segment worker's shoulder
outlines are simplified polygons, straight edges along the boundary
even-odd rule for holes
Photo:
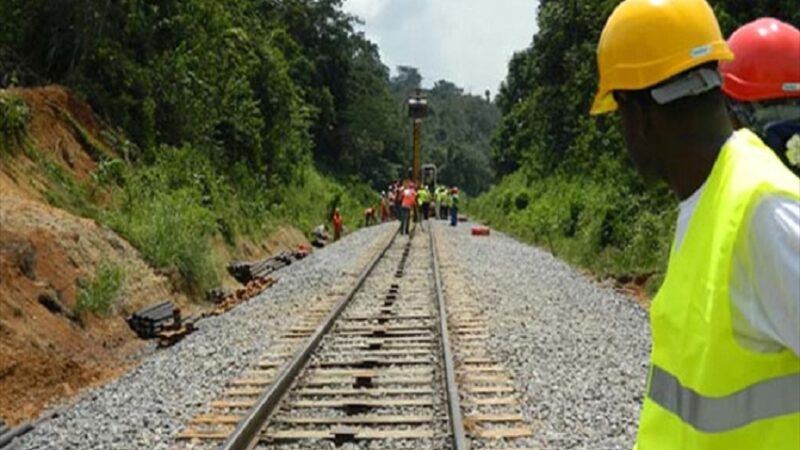
[[[769,193],[755,200],[750,218],[750,235],[755,238],[766,238],[784,236],[791,236],[800,239],[800,200],[781,193]]]
[[[726,143],[723,160],[727,160],[729,170],[726,184],[733,187],[740,194],[750,193],[755,195],[747,197],[754,201],[759,201],[763,196],[779,193],[788,197],[800,198],[800,180],[758,136],[746,129],[741,129]]]
[[[774,271],[781,271],[780,267],[786,268],[785,263],[791,265],[792,260],[800,260],[800,200],[776,193],[772,193],[763,196],[754,201],[751,212],[746,218],[742,228],[739,232],[734,252],[734,258],[759,266],[769,266]]]

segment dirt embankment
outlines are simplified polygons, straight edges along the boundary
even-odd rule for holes
[[[136,354],[141,345],[122,318],[139,308],[169,298],[190,313],[203,307],[188,300],[170,280],[150,267],[130,244],[114,232],[98,223],[52,206],[52,200],[64,187],[53,181],[53,168],[68,176],[78,185],[86,186],[97,163],[98,151],[109,151],[102,127],[87,104],[65,88],[54,86],[10,92],[22,98],[30,109],[26,144],[35,148],[37,157],[21,149],[0,157],[0,416],[13,424],[34,417],[50,404],[75,394],[78,390],[107,381],[130,369],[136,362]],[[76,312],[80,280],[91,280],[105,261],[123,269],[124,276],[118,302],[106,316]],[[301,232],[285,227],[265,243],[241,243],[237,252],[243,257],[258,257],[306,240]],[[230,256],[230,251],[220,245],[220,257]]]

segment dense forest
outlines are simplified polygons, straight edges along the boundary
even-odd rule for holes
[[[612,115],[594,118],[587,114],[596,88],[595,47],[606,19],[619,2],[615,0],[539,0],[538,30],[530,47],[515,54],[496,100],[503,116],[492,143],[492,160],[502,182],[472,204],[471,209],[485,220],[526,239],[540,244],[573,262],[603,274],[625,278],[635,274],[639,280],[650,278],[649,288],[657,287],[666,262],[676,213],[676,201],[664,186],[646,186],[640,182],[625,152],[617,118]],[[725,37],[741,25],[759,17],[772,16],[794,24],[800,23],[800,10],[794,0],[711,0]]]
[[[405,106],[407,97],[423,80],[415,68],[402,67],[394,78],[381,60],[378,47],[357,30],[359,19],[342,11],[342,0],[169,0],[157,2],[84,0],[71,2],[43,0],[0,0],[0,88],[62,84],[83,96],[107,125],[107,139],[117,157],[102,156],[92,182],[111,193],[110,203],[97,208],[75,188],[76,197],[54,199],[55,204],[107,224],[129,240],[157,267],[174,267],[200,289],[217,284],[219,262],[213,261],[212,240],[219,236],[232,247],[240,236],[261,238],[278,223],[291,223],[305,230],[324,221],[334,207],[342,207],[347,227],[357,227],[364,207],[377,201],[377,190],[405,174],[411,159],[411,134]],[[425,159],[441,165],[444,182],[466,185],[472,194],[488,187],[493,178],[489,162],[490,137],[500,118],[499,109],[485,98],[468,95],[451,83],[440,80],[430,92],[432,115],[426,126]],[[2,121],[24,121],[25,106],[6,98],[0,102]],[[8,125],[0,151],[9,151]]]
[[[126,133],[137,151],[129,157],[155,158],[160,146],[190,145],[209,156],[214,164],[230,168],[243,163],[254,169],[265,185],[294,180],[310,156],[327,173],[355,175],[375,186],[402,175],[409,158],[408,122],[405,115],[405,98],[423,82],[416,68],[403,67],[393,80],[380,59],[378,47],[355,30],[358,19],[341,11],[341,0],[233,1],[224,3],[199,0],[150,3],[133,1],[111,2],[96,1],[64,2],[1,0],[6,17],[0,26],[0,86],[60,83],[84,93],[98,112]],[[466,94],[454,84],[441,80],[429,94],[434,108],[430,159],[452,166],[451,173],[456,178],[466,166],[457,162],[465,142],[480,142],[466,158],[484,158],[499,115],[491,103]],[[490,173],[480,173],[480,187],[488,185]]]

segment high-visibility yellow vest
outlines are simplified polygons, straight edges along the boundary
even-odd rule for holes
[[[423,189],[418,192],[418,196],[417,201],[418,199],[418,204],[421,205],[429,201],[429,199],[430,195],[428,191],[424,189]]]
[[[800,182],[755,135],[745,129],[734,135],[722,149],[705,186],[680,248],[671,254],[667,274],[661,289],[652,303],[650,313],[653,342],[649,379],[640,421],[637,442],[637,450],[800,450],[800,359],[787,349],[776,353],[760,353],[748,350],[737,343],[733,333],[729,289],[734,249],[738,240],[747,238],[750,214],[764,195],[780,195],[800,200]]]

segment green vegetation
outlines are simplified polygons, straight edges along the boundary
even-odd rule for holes
[[[406,97],[422,84],[422,76],[414,67],[400,67],[394,78],[380,59],[378,48],[356,29],[357,19],[342,12],[342,0],[204,0],[55,2],[47,0],[0,0],[0,87],[63,83],[87,99],[112,131],[100,143],[66,113],[65,119],[98,164],[89,186],[77,184],[53,162],[36,156],[58,188],[47,194],[51,203],[107,224],[131,241],[154,267],[177,270],[198,293],[219,281],[221,264],[211,251],[219,241],[233,248],[241,238],[261,239],[281,224],[289,223],[306,230],[328,221],[333,208],[341,207],[347,228],[360,226],[364,206],[375,205],[376,194],[388,181],[404,176],[410,164],[410,125],[405,108]],[[539,1],[538,32],[530,47],[513,56],[507,77],[495,99],[473,95],[442,79],[428,93],[431,114],[424,124],[423,160],[437,163],[443,183],[459,185],[470,196],[480,196],[499,176],[503,180],[468,205],[471,213],[588,268],[609,276],[650,275],[655,287],[668,254],[677,203],[665,187],[644,185],[627,158],[615,117],[589,118],[588,110],[596,85],[595,46],[604,22],[619,0]],[[755,17],[769,15],[800,23],[800,13],[791,0],[713,0],[724,34]],[[0,96],[0,132],[3,150],[24,131],[28,110],[18,98]]]
[[[79,282],[78,298],[76,306],[76,314],[92,313],[104,315],[108,313],[117,300],[124,280],[124,273],[122,269],[104,260],[99,267],[93,279]]]
[[[243,164],[265,189],[296,182],[297,175],[306,171],[312,158],[329,174],[354,175],[376,186],[395,176],[407,157],[407,138],[400,133],[401,110],[396,109],[389,87],[388,69],[380,61],[377,47],[354,30],[355,19],[341,12],[341,0],[295,0],[284,2],[247,0],[216,1],[204,0],[159,2],[117,1],[52,2],[44,0],[0,0],[6,19],[0,25],[0,54],[9,73],[2,81],[26,85],[40,84],[43,80],[64,84],[82,93],[108,122],[121,128],[140,151],[130,158],[150,163],[164,144],[176,147],[189,146],[205,155],[226,174]]]
[[[334,207],[340,207],[349,227],[356,228],[361,220],[362,205],[374,200],[375,193],[362,183],[343,184],[321,175],[312,168],[301,174],[294,185],[265,190],[247,176],[247,168],[241,167],[241,179],[235,181],[217,171],[208,158],[188,147],[180,148],[161,148],[153,164],[133,169],[114,159],[100,165],[95,173],[97,182],[112,190],[114,204],[101,215],[101,219],[130,241],[155,268],[176,268],[199,294],[217,285],[220,279],[220,264],[212,249],[213,238],[219,236],[232,247],[241,236],[260,240],[281,223],[290,223],[306,231],[325,221]]]
[[[23,137],[20,144],[24,150],[25,154],[36,164],[47,177],[52,184],[53,188],[46,191],[43,195],[51,205],[68,210],[79,216],[90,218],[98,218],[98,208],[90,199],[90,193],[87,187],[79,182],[64,168],[38,149],[27,139]]]
[[[240,238],[260,239],[285,222],[307,230],[327,221],[334,207],[341,208],[347,228],[354,229],[362,222],[363,207],[378,201],[373,189],[400,175],[410,158],[408,138],[403,132],[405,110],[392,93],[388,69],[381,63],[377,47],[354,29],[356,19],[341,11],[341,0],[229,1],[202,0],[157,2],[119,1],[52,2],[44,0],[0,0],[5,19],[0,22],[0,87],[59,83],[79,92],[115,131],[103,137],[111,149],[88,133],[65,111],[62,115],[78,140],[99,164],[88,185],[77,182],[51,158],[24,141],[15,143],[43,168],[52,185],[46,197],[54,205],[106,223],[133,243],[154,267],[178,271],[197,294],[219,282],[221,264],[212,248],[219,240],[234,248]],[[27,109],[17,98],[0,97],[0,127],[4,148],[24,127]]]
[[[96,161],[103,161],[115,157],[114,153],[82,127],[68,112],[62,110],[58,110],[59,113],[64,120],[71,128],[73,133],[72,134],[90,156]]]
[[[488,224],[513,234],[524,240],[541,245],[556,255],[601,275],[623,278],[628,275],[657,275],[650,282],[650,288],[657,288],[668,254],[676,213],[672,199],[664,193],[636,193],[614,185],[611,181],[588,180],[563,176],[552,176],[532,182],[522,170],[505,177],[501,184],[482,196],[468,203],[468,211],[478,216]]]
[[[787,144],[787,153],[786,153],[788,161],[796,167],[800,167],[800,136],[795,135]]]
[[[33,86],[51,83],[63,84],[80,93],[115,131],[104,136],[109,148],[85,131],[69,113],[61,111],[72,132],[99,165],[87,187],[74,182],[56,163],[30,148],[30,156],[43,166],[54,187],[46,196],[52,204],[107,224],[129,240],[154,267],[178,271],[197,294],[219,282],[221,264],[212,248],[219,239],[234,248],[240,238],[260,239],[283,222],[308,230],[328,220],[334,208],[340,207],[347,228],[360,226],[364,207],[378,203],[374,189],[404,175],[410,161],[410,131],[405,109],[406,96],[422,82],[415,69],[407,68],[393,80],[380,59],[377,46],[354,29],[357,19],[342,12],[342,0],[230,1],[203,0],[54,2],[47,0],[0,0],[0,86]],[[444,181],[464,185],[474,194],[489,185],[492,175],[488,162],[489,139],[499,117],[496,107],[486,100],[464,94],[452,84],[441,80],[431,92],[432,113],[425,145],[431,152],[426,158],[440,164]],[[0,101],[1,135],[18,133],[26,123],[23,103],[5,96]]]
[[[429,108],[429,116],[424,120],[422,149],[424,162],[431,162],[437,165],[441,182],[446,184],[460,186],[468,195],[476,195],[487,190],[495,177],[490,158],[490,139],[500,120],[500,112],[496,105],[490,101],[488,91],[486,98],[465,93],[461,88],[445,80],[439,80],[427,93]],[[404,104],[409,93],[420,87],[423,79],[414,67],[400,66],[398,75],[391,80],[392,90],[398,103]],[[411,135],[411,126],[409,121],[403,121],[403,135]]]
[[[29,109],[21,99],[15,96],[5,93],[0,93],[0,153],[5,153],[10,151],[13,143],[17,143],[24,133],[28,119]]]
[[[509,73],[496,99],[503,116],[492,143],[492,157],[497,173],[505,178],[489,192],[469,204],[469,210],[489,223],[547,248],[571,261],[607,276],[653,275],[648,287],[657,288],[666,265],[675,219],[676,201],[664,186],[646,186],[639,179],[625,152],[616,116],[592,118],[587,114],[596,88],[595,47],[606,18],[617,4],[618,0],[576,0],[570,1],[540,0],[538,15],[539,30],[530,47],[514,55],[509,65]],[[740,25],[761,16],[774,16],[791,23],[800,23],[800,12],[792,0],[744,2],[733,0],[710,1],[717,12],[724,33],[728,35]]]

